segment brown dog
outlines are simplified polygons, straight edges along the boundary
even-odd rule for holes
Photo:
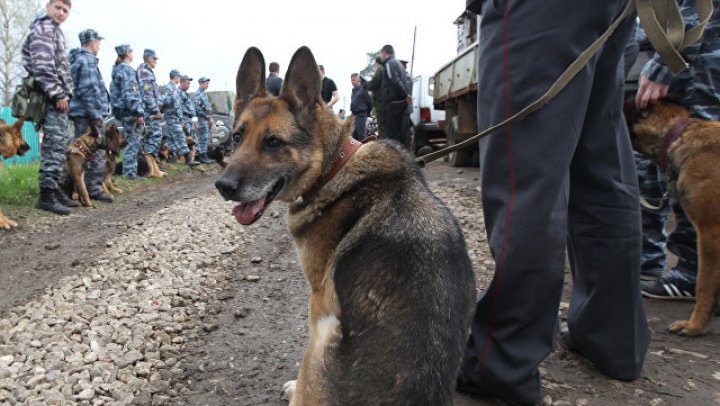
[[[73,192],[77,192],[81,203],[87,207],[94,207],[93,203],[89,196],[84,180],[85,169],[89,158],[101,147],[100,143],[106,144],[118,142],[120,132],[115,124],[113,124],[105,130],[103,139],[101,140],[96,126],[91,125],[89,131],[77,138],[69,144],[67,149],[68,153],[67,159],[64,166],[65,175],[64,190],[68,197],[72,196]]]
[[[286,383],[283,394],[294,405],[452,405],[455,382],[467,337],[470,318],[475,300],[475,280],[462,233],[454,216],[428,188],[421,171],[401,145],[391,141],[372,142],[362,145],[351,138],[352,119],[341,123],[320,97],[320,74],[310,49],[302,47],[292,57],[279,98],[269,97],[265,84],[265,60],[257,48],[249,48],[238,70],[233,135],[236,147],[229,163],[215,184],[225,198],[240,203],[232,210],[239,224],[256,222],[275,198],[289,203],[288,221],[311,292],[309,307],[309,341],[301,362],[297,380]]]
[[[702,120],[686,121],[690,116],[690,111],[680,106],[665,102],[658,102],[647,111],[637,114],[631,112],[632,106],[626,105],[626,113],[634,147],[639,151],[655,158],[661,164],[668,163],[668,174],[671,179],[670,185],[695,229],[697,236],[698,260],[698,271],[696,289],[696,305],[689,320],[676,321],[669,326],[669,332],[691,336],[701,335],[706,333],[720,294],[720,210],[720,173],[717,169],[717,165],[720,160],[720,122]]]
[[[106,161],[103,179],[101,185],[102,190],[109,195],[113,195],[113,193],[123,193],[123,191],[114,184],[112,177],[115,173],[117,165],[117,157],[121,149],[126,147],[127,143],[125,139],[124,134],[115,127],[118,136],[109,138],[106,143]]]
[[[22,127],[24,123],[24,119],[22,118],[11,125],[7,125],[5,121],[0,119],[0,154],[2,158],[0,161],[0,169],[2,169],[3,161],[2,159],[9,159],[16,155],[21,156],[25,154],[31,148],[24,140],[22,136]],[[9,229],[17,226],[17,223],[6,217],[0,209],[0,229]]]

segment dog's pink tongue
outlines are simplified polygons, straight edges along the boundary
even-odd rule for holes
[[[238,222],[243,225],[248,225],[253,223],[256,219],[257,214],[263,210],[265,202],[265,197],[252,202],[244,203],[238,205],[233,208],[232,212]]]

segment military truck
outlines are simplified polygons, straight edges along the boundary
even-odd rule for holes
[[[465,11],[454,22],[458,29],[457,55],[450,61],[441,67],[434,75],[433,79],[434,85],[433,100],[435,110],[445,110],[444,132],[447,146],[454,145],[478,133],[477,118],[477,59],[479,30],[479,16],[471,11]],[[479,160],[479,151],[477,146],[471,146],[448,155],[448,161],[452,166],[478,166]]]

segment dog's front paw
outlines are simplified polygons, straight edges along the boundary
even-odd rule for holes
[[[668,328],[669,333],[677,334],[683,336],[700,336],[706,334],[707,330],[703,327],[694,325],[690,320],[681,320],[673,322]]]
[[[281,398],[290,402],[295,392],[296,385],[297,381],[296,380],[293,380],[286,382],[283,386],[281,394]]]
[[[17,223],[11,220],[6,217],[0,211],[0,229],[4,229],[8,230],[12,228],[17,226]]]

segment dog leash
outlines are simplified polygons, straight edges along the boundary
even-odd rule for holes
[[[556,95],[560,93],[577,74],[602,47],[622,22],[637,10],[641,23],[646,30],[647,37],[670,70],[675,74],[687,68],[688,64],[682,57],[679,52],[682,48],[700,39],[705,27],[713,12],[712,0],[696,0],[696,7],[700,21],[699,25],[685,32],[683,19],[678,5],[675,0],[629,0],[623,11],[600,37],[581,53],[575,61],[571,63],[546,92],[538,99],[511,117],[459,143],[416,158],[416,163],[423,167],[430,162],[478,142],[482,138],[505,126],[517,121],[547,105]]]

